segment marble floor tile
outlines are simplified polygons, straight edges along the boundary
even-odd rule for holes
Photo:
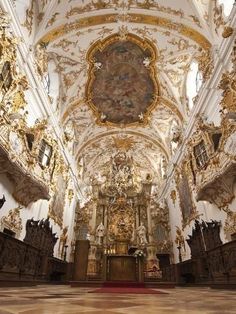
[[[0,314],[80,314],[84,313],[89,314],[181,314],[236,314],[236,291],[218,290],[213,290],[206,288],[181,288],[169,289],[162,290],[168,294],[147,294],[143,295],[139,294],[110,294],[88,293],[92,288],[72,288],[69,286],[55,286],[45,285],[45,286],[13,288],[0,288]]]

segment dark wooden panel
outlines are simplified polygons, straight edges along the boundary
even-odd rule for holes
[[[89,245],[89,241],[87,240],[78,240],[77,242],[76,240],[75,251],[74,270],[74,275],[73,280],[86,280],[87,278],[87,271],[88,261]]]
[[[113,281],[135,281],[137,280],[136,269],[136,259],[132,256],[109,256],[108,259],[108,280]]]
[[[43,253],[47,252],[51,253],[46,250],[43,252],[39,249],[35,247],[1,232],[0,233],[0,284],[3,280],[5,284],[9,281],[14,282],[27,280],[28,283],[35,280],[50,280],[53,274],[59,274],[66,275],[68,263],[52,257],[49,257]]]

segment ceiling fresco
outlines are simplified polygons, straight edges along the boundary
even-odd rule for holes
[[[226,23],[222,8],[216,0],[137,0],[62,0],[12,0],[18,15],[23,35],[27,40],[30,50],[34,53],[33,47],[42,47],[40,56],[47,55],[45,59],[54,64],[53,74],[58,76],[59,85],[55,87],[55,81],[51,80],[51,88],[57,91],[55,116],[66,133],[66,138],[71,139],[70,150],[78,165],[78,177],[83,186],[83,181],[90,182],[96,173],[100,177],[106,172],[111,156],[122,150],[133,157],[134,163],[143,178],[149,173],[155,180],[155,184],[160,187],[164,180],[163,173],[171,162],[177,145],[173,145],[173,136],[181,138],[191,114],[186,93],[186,81],[192,60],[197,61],[204,80],[208,80],[213,70],[215,49],[222,39],[222,32]]]
[[[108,122],[118,124],[131,124],[136,122],[140,123],[144,121],[147,113],[155,103],[158,94],[158,90],[154,63],[156,58],[154,49],[150,48],[151,44],[146,43],[140,38],[127,34],[126,40],[120,40],[119,34],[106,38],[103,43],[99,42],[88,54],[88,59],[90,63],[89,80],[87,90],[87,98],[92,107],[95,111],[101,122]]]

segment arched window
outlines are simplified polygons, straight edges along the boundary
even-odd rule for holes
[[[44,76],[43,79],[43,84],[46,91],[49,96],[50,90],[50,79],[49,74],[48,74]]]
[[[52,146],[50,146],[44,139],[41,141],[41,145],[39,151],[38,159],[41,166],[44,167],[49,166],[50,161],[52,154]]]
[[[223,7],[223,10],[224,14],[226,17],[229,16],[233,7],[235,0],[218,0],[218,2],[221,6],[222,3]]]
[[[191,110],[193,107],[193,101],[194,99],[197,95],[199,91],[202,84],[202,76],[201,72],[198,71],[198,63],[195,61],[193,61],[190,66],[190,68],[189,72],[187,76],[186,87],[186,92],[189,102],[189,109]]]
[[[0,73],[0,88],[3,92],[4,95],[9,89],[11,85],[13,79],[12,79],[10,63],[9,61],[6,61],[4,64]]]
[[[53,59],[48,62],[48,76],[46,81],[45,82],[45,87],[48,94],[51,98],[52,102],[52,109],[55,110],[56,110],[57,106],[57,100],[59,96],[59,89],[60,91],[59,85],[60,87],[59,77],[58,73],[56,69],[56,64]]]

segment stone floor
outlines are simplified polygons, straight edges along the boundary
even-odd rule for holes
[[[68,286],[39,286],[30,288],[0,288],[0,314],[78,314],[82,313],[91,314],[115,314],[119,313],[126,314],[169,314],[195,314],[200,313],[213,314],[236,313],[236,291],[217,290],[213,290],[206,288],[179,288],[164,290],[167,294],[146,295],[134,294],[108,294],[89,293],[87,292],[95,289],[82,288],[72,288]]]

